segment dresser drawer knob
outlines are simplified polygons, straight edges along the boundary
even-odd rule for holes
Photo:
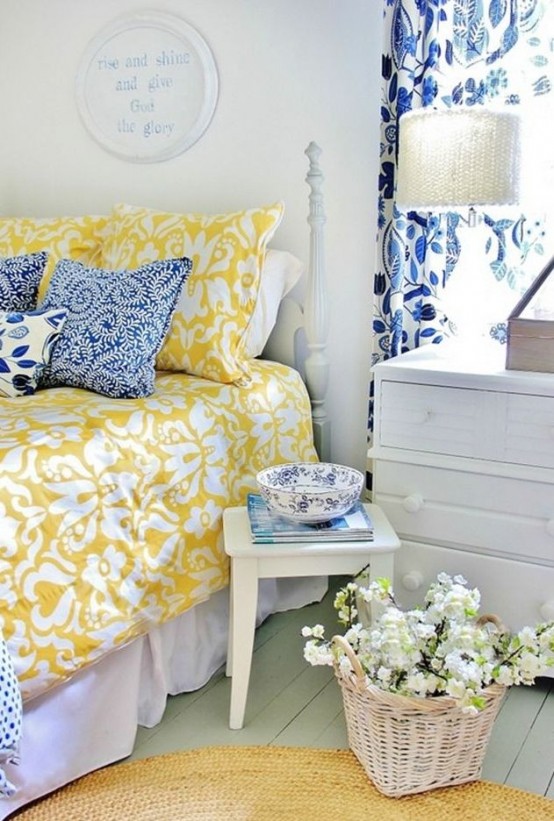
[[[413,414],[412,421],[416,424],[425,424],[430,421],[431,417],[431,411],[427,410],[421,410]]]
[[[422,573],[416,570],[414,570],[405,574],[402,578],[402,583],[405,589],[411,591],[415,591],[421,588],[423,581],[423,577]]]
[[[546,530],[549,535],[553,537],[554,537],[554,519],[551,519],[547,521],[546,526]]]
[[[544,603],[539,607],[539,611],[540,615],[543,620],[548,622],[554,620],[554,598]]]
[[[416,513],[420,511],[423,507],[424,501],[423,497],[419,494],[411,494],[403,499],[402,505],[406,512],[411,513]]]

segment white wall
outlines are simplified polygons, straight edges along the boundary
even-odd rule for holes
[[[288,211],[272,245],[288,249],[307,261],[309,241],[305,146],[313,139],[321,145],[326,209],[326,261],[330,308],[331,381],[329,407],[333,429],[332,459],[364,469],[376,200],[381,29],[381,4],[375,0],[152,0],[147,4],[131,0],[0,0],[0,212],[7,215],[50,216],[60,214],[107,213],[114,202],[123,201],[169,210],[218,212],[284,200]],[[113,157],[95,142],[82,125],[75,101],[75,79],[81,56],[92,38],[117,16],[146,8],[176,13],[198,29],[208,42],[217,62],[220,84],[219,101],[210,127],[195,145],[174,159],[152,163],[133,163]]]

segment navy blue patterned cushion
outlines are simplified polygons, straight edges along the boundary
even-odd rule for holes
[[[46,266],[48,256],[46,252],[39,252],[30,254],[7,258],[0,258],[0,311],[31,311],[37,306],[38,287]]]
[[[49,361],[54,343],[62,330],[67,313],[62,308],[47,311],[21,312],[0,312],[0,396],[16,397],[35,393],[40,376]]]
[[[135,270],[111,271],[87,267],[76,261],[66,259],[57,263],[42,303],[41,308],[62,307],[69,311],[64,329],[54,349],[50,362],[41,379],[41,386],[50,387],[67,385],[82,388],[114,398],[132,398],[148,396],[154,391],[155,359],[167,333],[176,304],[192,265],[188,258],[154,261]]]

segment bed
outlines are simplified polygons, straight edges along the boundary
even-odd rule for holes
[[[233,215],[172,215],[118,203],[109,217],[0,221],[0,257],[23,258],[42,272],[36,284],[41,327],[47,322],[35,370],[19,342],[27,329],[16,324],[14,356],[24,363],[15,377],[3,370],[13,395],[0,398],[0,624],[24,699],[20,763],[3,766],[17,792],[0,800],[0,817],[92,770],[131,754],[138,724],[151,727],[161,721],[168,695],[200,688],[225,661],[228,617],[228,562],[222,547],[222,515],[224,507],[242,503],[255,485],[255,472],[270,464],[329,457],[329,427],[324,406],[328,375],[323,253],[323,207],[318,146],[308,146],[310,257],[302,288],[298,260],[270,246],[282,213],[282,203]],[[266,580],[259,599],[258,618],[320,599],[326,588],[326,579]],[[100,345],[92,327],[107,329],[111,347]],[[287,295],[296,283],[305,305]],[[108,293],[112,313],[101,312]]]

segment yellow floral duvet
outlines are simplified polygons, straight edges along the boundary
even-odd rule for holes
[[[298,372],[279,364],[254,361],[250,386],[240,387],[177,373],[158,373],[155,393],[146,399],[112,400],[80,389],[59,388],[40,391],[33,396],[0,400],[0,627],[13,657],[25,699],[37,695],[156,625],[180,614],[228,584],[228,563],[222,547],[222,511],[226,506],[243,503],[248,491],[255,489],[255,474],[262,467],[279,462],[317,459],[313,446],[309,400]]]

